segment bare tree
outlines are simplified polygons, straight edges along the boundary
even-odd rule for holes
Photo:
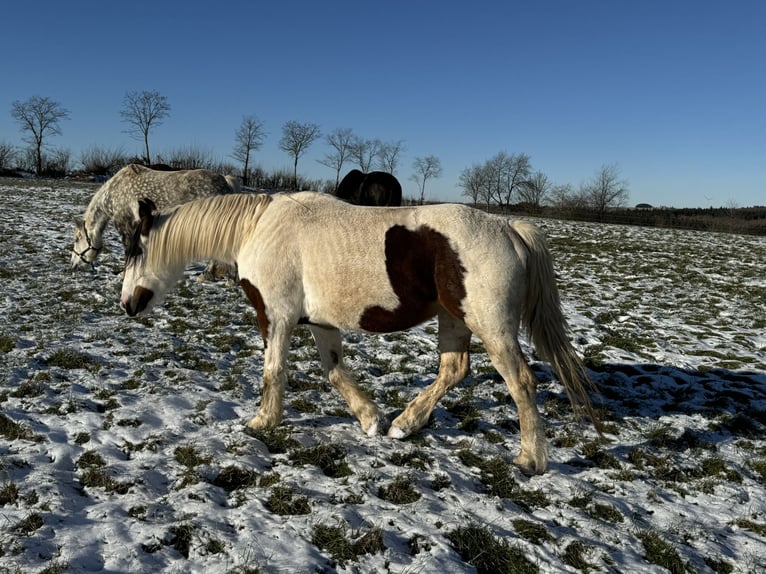
[[[486,192],[488,187],[487,174],[487,170],[482,165],[474,165],[463,170],[459,177],[459,184],[463,191],[461,194],[471,199],[475,207],[481,199],[485,199],[487,204],[487,209],[489,209],[490,198]]]
[[[560,209],[570,209],[583,207],[581,195],[575,192],[571,184],[554,185],[549,195],[552,205]]]
[[[528,180],[531,168],[530,159],[526,154],[509,154],[501,152],[489,160],[488,166],[491,176],[491,180],[494,186],[492,192],[505,213],[509,212],[514,197],[524,182]]]
[[[266,135],[263,123],[254,115],[243,116],[242,122],[235,134],[235,145],[232,157],[243,164],[242,175],[242,185],[249,185],[250,175],[250,164],[251,152],[259,150]]]
[[[522,182],[518,188],[518,193],[520,201],[537,208],[541,206],[547,199],[552,189],[552,184],[546,175],[539,170],[530,176],[527,180]]]
[[[293,189],[297,189],[298,185],[297,168],[298,161],[312,143],[321,136],[320,128],[317,124],[311,123],[300,123],[292,120],[285,123],[282,129],[282,137],[279,143],[279,147],[293,158]]]
[[[334,170],[336,174],[335,185],[334,189],[337,189],[340,181],[340,174],[344,164],[351,158],[351,150],[354,139],[353,130],[346,128],[340,128],[335,130],[326,136],[326,143],[333,149],[317,162]]]
[[[127,133],[136,140],[143,142],[145,155],[143,160],[148,164],[152,163],[149,148],[149,133],[153,127],[161,125],[163,119],[168,116],[171,109],[166,97],[155,91],[127,92],[123,101],[123,107],[120,115],[129,126]]]
[[[0,142],[0,170],[7,169],[11,168],[11,163],[15,160],[16,156],[16,152],[15,148],[11,144],[4,142]]]
[[[398,165],[400,154],[405,150],[404,141],[402,140],[396,140],[398,141],[382,143],[378,152],[378,165],[381,170],[389,173],[394,174]]]
[[[440,177],[442,172],[441,162],[438,157],[432,155],[424,157],[416,157],[413,163],[414,174],[410,178],[417,183],[420,189],[419,204],[423,205],[425,198],[425,187],[427,180]]]
[[[372,140],[355,137],[352,143],[351,150],[351,156],[356,162],[362,172],[367,173],[371,170],[373,162],[379,152],[381,141],[377,139]]]
[[[582,187],[581,193],[586,199],[589,206],[597,211],[600,219],[602,221],[608,208],[623,206],[627,201],[629,197],[628,185],[627,181],[620,178],[620,170],[617,164],[610,164],[608,165],[603,165],[596,173],[591,180]]]
[[[11,115],[20,125],[23,132],[29,132],[28,136],[23,139],[33,147],[35,158],[35,174],[40,175],[43,170],[43,154],[45,138],[50,135],[61,135],[61,130],[59,124],[61,120],[68,119],[70,114],[61,104],[46,97],[34,96],[25,101],[16,101],[12,103]]]

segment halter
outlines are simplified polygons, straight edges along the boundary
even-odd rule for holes
[[[90,265],[95,271],[95,257],[89,262],[84,256],[91,250],[96,252],[96,256],[103,248],[103,243],[100,247],[95,247],[92,242],[87,230],[87,228],[83,223],[83,230],[86,240],[88,244],[88,247],[81,251],[72,250],[80,259],[83,262]]]

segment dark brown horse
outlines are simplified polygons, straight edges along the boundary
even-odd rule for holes
[[[395,176],[387,172],[375,171],[367,174],[355,169],[346,174],[333,195],[355,205],[374,206],[400,206],[402,201],[402,188]]]

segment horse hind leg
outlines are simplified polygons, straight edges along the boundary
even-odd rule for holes
[[[373,436],[379,433],[385,423],[385,418],[375,403],[371,401],[363,390],[359,387],[354,378],[343,366],[342,344],[340,332],[336,329],[311,325],[309,328],[313,336],[319,352],[324,372],[332,386],[343,396],[352,412],[358,419],[363,430],[368,436]]]
[[[489,356],[494,366],[505,381],[511,395],[517,406],[521,433],[521,445],[520,454],[513,460],[526,475],[542,474],[546,470],[548,459],[548,446],[543,424],[536,405],[536,392],[537,380],[526,360],[515,336],[501,341],[484,341]]]
[[[462,321],[444,311],[440,311],[439,316],[439,337],[440,365],[436,380],[413,399],[399,416],[393,422],[387,434],[394,438],[403,438],[423,427],[427,422],[436,404],[448,391],[459,383],[468,375],[470,368],[469,348],[470,344],[471,332]]]

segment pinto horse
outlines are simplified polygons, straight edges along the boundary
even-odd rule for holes
[[[569,341],[554,276],[554,270],[542,231],[534,226],[455,204],[395,208],[354,206],[322,193],[303,192],[277,195],[236,194],[203,198],[157,213],[150,201],[139,202],[140,221],[127,255],[120,305],[129,316],[142,315],[160,303],[190,260],[209,257],[238,265],[241,286],[255,309],[265,349],[262,398],[259,412],[247,425],[253,429],[271,428],[282,422],[287,358],[291,331],[299,324],[307,324],[318,348],[324,372],[332,386],[340,392],[368,436],[384,431],[385,417],[344,368],[340,329],[381,333],[407,329],[437,315],[440,364],[436,380],[420,393],[388,427],[389,437],[404,438],[425,425],[438,400],[469,374],[469,345],[472,333],[478,336],[518,407],[522,444],[515,462],[528,475],[545,471],[549,454],[543,424],[536,406],[536,379],[524,357],[518,341],[520,324],[525,325],[539,353],[552,362],[577,414],[587,414],[599,429],[588,395],[589,382],[584,367]]]
[[[377,171],[366,174],[354,168],[344,176],[334,194],[337,197],[355,205],[378,206],[400,206],[402,201],[402,188],[395,176],[386,172]]]

